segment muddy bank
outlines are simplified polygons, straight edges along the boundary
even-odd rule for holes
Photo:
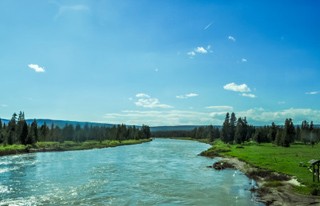
[[[258,201],[264,203],[269,206],[281,206],[289,206],[296,205],[294,206],[311,205],[320,205],[320,198],[315,196],[309,196],[298,194],[293,191],[293,186],[300,186],[300,183],[294,178],[287,175],[277,173],[266,170],[259,169],[251,166],[250,165],[235,158],[221,158],[218,162],[214,163],[211,167],[218,170],[229,168],[233,168],[241,171],[245,174],[250,178],[254,179],[257,183],[258,187],[254,187],[250,190],[257,193],[258,197]]]

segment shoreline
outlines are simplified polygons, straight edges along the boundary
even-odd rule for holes
[[[242,172],[248,177],[255,180],[257,184],[258,188],[252,188],[252,192],[256,192],[257,196],[257,201],[271,206],[282,205],[286,206],[297,205],[315,205],[320,204],[320,198],[316,196],[311,196],[299,194],[293,191],[293,187],[301,184],[293,177],[265,170],[262,170],[270,175],[274,175],[280,177],[286,176],[287,178],[276,180],[276,185],[272,185],[267,179],[269,178],[263,174],[259,174],[259,170],[261,173],[261,169],[254,167],[247,163],[236,158],[232,157],[218,157],[222,159],[217,162],[220,163],[226,163],[232,166],[227,168],[237,169]]]
[[[52,147],[48,146],[49,147],[43,146],[45,147],[28,147],[28,145],[23,149],[10,149],[2,151],[0,151],[0,157],[4,156],[15,155],[43,152],[54,152],[75,151],[83,150],[100,149],[113,147],[129,145],[140,144],[152,141],[152,138],[148,139],[134,140],[134,142],[130,141],[130,142],[123,141],[110,144],[109,145],[100,143],[101,144],[88,145],[84,145],[80,143],[76,143],[76,144],[70,147],[69,147],[58,142],[54,142],[58,144]]]

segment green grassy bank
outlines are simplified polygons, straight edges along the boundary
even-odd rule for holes
[[[309,166],[308,162],[312,159],[320,159],[320,145],[318,144],[313,146],[300,144],[293,144],[288,148],[276,146],[270,143],[263,144],[251,143],[240,145],[229,145],[217,140],[211,148],[203,152],[202,155],[212,157],[216,156],[231,157],[235,157],[255,167],[293,176],[295,176],[299,182],[303,184],[304,186],[295,187],[295,190],[303,194],[314,194],[319,195],[320,187],[320,183],[314,183],[312,174],[307,166]]]
[[[116,146],[136,144],[147,142],[151,141],[151,139],[142,139],[138,140],[124,140],[120,142],[121,141],[115,140],[106,140],[101,142],[97,141],[74,142],[72,141],[65,141],[61,143],[57,142],[37,142],[36,144],[32,145],[22,145],[18,144],[12,145],[0,145],[0,156],[14,154],[26,153],[30,152],[34,152],[57,151],[81,150],[97,148],[115,147]]]

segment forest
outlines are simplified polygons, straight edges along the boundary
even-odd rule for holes
[[[236,118],[236,113],[226,113],[225,120],[221,126],[203,126],[197,127],[190,131],[159,131],[152,133],[152,136],[157,137],[190,137],[194,139],[209,139],[211,143],[215,140],[220,138],[223,142],[231,144],[235,143],[240,144],[249,141],[254,141],[258,143],[273,143],[280,146],[288,147],[295,142],[301,142],[305,144],[310,144],[312,145],[320,141],[320,128],[315,127],[312,121],[310,123],[305,120],[299,125],[294,125],[291,118],[286,118],[283,125],[277,125],[273,122],[267,126],[253,126],[248,123],[246,117],[242,118],[243,117]]]
[[[3,123],[0,118],[0,144],[7,145],[18,144],[29,145],[33,144],[37,142],[44,142],[48,141],[57,142],[71,141],[78,142],[82,142],[90,140],[97,140],[101,142],[105,140],[116,140],[120,141],[127,140],[132,140],[147,139],[151,137],[150,127],[146,125],[142,125],[141,127],[131,126],[127,126],[123,124],[119,125],[115,125],[111,127],[99,126],[89,126],[89,124],[85,124],[82,128],[80,125],[73,126],[72,124],[67,124],[61,128],[53,124],[48,126],[45,122],[39,127],[35,118],[32,123],[28,125],[26,121],[24,112],[19,112],[19,114],[14,113],[11,119],[7,124]]]

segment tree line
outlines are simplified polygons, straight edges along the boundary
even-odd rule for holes
[[[146,125],[142,125],[141,127],[131,126],[127,126],[123,124],[119,125],[114,125],[113,127],[99,126],[93,126],[86,123],[82,128],[78,123],[75,127],[71,124],[67,124],[63,127],[60,128],[59,126],[52,124],[48,126],[45,122],[39,127],[35,118],[31,124],[27,124],[25,117],[24,112],[21,112],[17,115],[15,112],[7,124],[3,123],[0,118],[0,144],[10,144],[8,145],[17,144],[33,144],[39,141],[49,141],[62,142],[66,141],[83,142],[89,140],[96,140],[100,141],[109,140],[120,140],[118,141],[133,139],[137,140],[140,139],[147,139],[151,137],[150,127]]]
[[[233,144],[241,144],[248,141],[255,141],[258,143],[273,143],[280,146],[288,147],[295,142],[301,142],[305,144],[314,144],[320,142],[320,128],[315,128],[313,122],[302,121],[301,125],[295,126],[291,118],[287,118],[282,125],[277,125],[273,122],[268,126],[253,126],[248,123],[246,117],[242,117],[236,118],[236,113],[226,113],[225,119],[221,127],[211,125],[198,127],[197,127],[190,131],[161,131],[153,132],[151,136],[158,137],[190,137],[194,139],[208,139],[212,141],[219,139],[226,143]]]
[[[221,129],[221,140],[226,143],[235,143],[240,144],[252,140],[258,143],[273,143],[277,145],[285,147],[289,147],[291,143],[298,142],[302,142],[306,144],[314,144],[320,141],[320,129],[314,127],[313,120],[310,123],[305,120],[300,124],[302,125],[294,126],[292,118],[287,118],[284,123],[284,125],[276,125],[273,121],[271,126],[264,126],[260,127],[249,125],[245,117],[237,119],[235,113],[227,113]]]

